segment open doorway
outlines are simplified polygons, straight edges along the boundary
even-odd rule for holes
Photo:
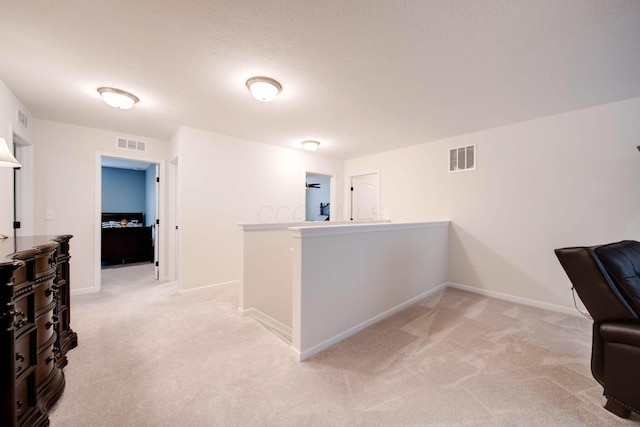
[[[305,213],[305,221],[331,221],[331,186],[332,176],[306,172]]]
[[[114,157],[102,156],[100,164],[101,187],[100,210],[100,253],[101,285],[113,282],[117,283],[123,277],[137,277],[158,280],[159,276],[159,193],[159,164],[155,163]]]

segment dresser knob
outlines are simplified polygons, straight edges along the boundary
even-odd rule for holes
[[[18,329],[23,327],[27,322],[26,316],[25,316],[24,312],[18,310],[15,313],[16,318],[19,318],[15,324]]]
[[[23,362],[25,359],[25,354],[23,353],[16,353],[16,361]]]
[[[50,356],[46,358],[46,364],[48,364],[53,361],[53,362],[57,361],[57,358],[54,356]]]
[[[17,400],[16,403],[16,407],[19,411],[20,410],[23,404],[24,403],[20,400]]]
[[[45,291],[45,296],[49,296],[53,293],[53,289],[51,288],[47,288]]]
[[[51,327],[55,325],[55,323],[51,321],[47,321],[45,325],[46,329],[50,329]]]

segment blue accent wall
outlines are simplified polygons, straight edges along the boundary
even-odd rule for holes
[[[146,207],[146,193],[145,171],[141,171],[106,167],[102,167],[102,212],[144,212]],[[146,222],[147,215],[144,217]]]

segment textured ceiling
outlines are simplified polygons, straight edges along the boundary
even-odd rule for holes
[[[36,117],[164,139],[170,138],[181,124],[275,145],[298,148],[299,140],[320,139],[319,154],[348,158],[640,96],[640,0],[361,0],[271,0],[195,0],[23,1],[1,0],[0,31],[0,77]],[[254,101],[244,85],[247,78],[262,74],[277,79],[284,86],[281,94],[272,104]],[[113,86],[135,93],[142,101],[131,111],[117,111],[106,106],[95,93],[98,86]]]

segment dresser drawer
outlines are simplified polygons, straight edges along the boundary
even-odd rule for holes
[[[16,402],[15,400],[17,420],[19,420],[24,415],[29,412],[29,408],[35,407],[35,392],[34,375],[33,373],[19,380],[16,385]]]
[[[19,268],[15,270],[13,278],[14,280],[14,284],[18,285],[28,280],[32,280],[32,277],[28,279],[28,270],[29,272],[27,265],[23,265],[19,267]]]
[[[23,374],[35,361],[36,347],[36,329],[30,333],[23,336],[15,343],[15,360],[16,378]]]
[[[55,330],[55,324],[54,320],[53,309],[39,316],[36,320],[36,325],[38,333],[37,340],[37,344],[38,348],[45,344],[54,336]]]
[[[36,370],[36,383],[38,387],[42,384],[44,380],[48,378],[56,364],[56,360],[54,356],[54,347],[51,343],[43,352],[38,355],[38,362]]]
[[[35,290],[35,308],[36,312],[40,311],[54,300],[54,285],[53,278],[38,285]]]
[[[14,325],[17,336],[22,332],[22,330],[31,324],[33,317],[34,310],[33,309],[33,294],[29,294],[15,301],[15,308]]]

